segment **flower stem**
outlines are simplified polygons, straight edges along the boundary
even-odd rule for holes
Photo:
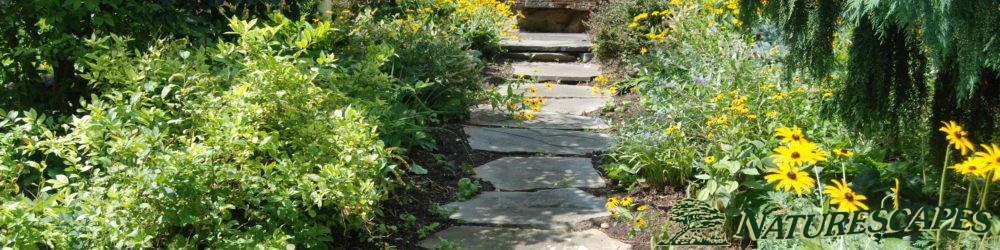
[[[973,191],[975,188],[976,181],[974,177],[970,177],[969,180],[969,185],[967,188],[967,197],[964,208],[971,208],[971,203],[974,193]]]
[[[989,194],[989,190],[991,182],[993,182],[988,179],[986,179],[986,183],[984,187],[982,195],[981,194],[980,210],[984,210],[986,207],[987,198]],[[997,171],[999,170],[995,170],[993,171]]]
[[[945,185],[947,178],[947,168],[951,152],[949,148],[946,152],[944,160],[942,167],[941,177],[939,191],[939,198],[938,207],[943,206],[945,189]],[[935,237],[935,242],[936,246],[940,247],[941,243],[940,239],[941,237],[942,230],[937,230]]]

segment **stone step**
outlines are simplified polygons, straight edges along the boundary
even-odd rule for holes
[[[563,98],[609,98],[611,97],[592,93],[592,85],[586,85],[554,84],[549,84],[551,89],[546,88],[546,84],[538,83],[530,83],[526,84],[521,84],[518,88],[513,88],[513,92],[516,94],[522,94],[527,97]],[[506,85],[496,88],[502,91],[502,93],[506,93]],[[531,88],[535,88],[538,94],[531,94],[529,90]]]
[[[534,118],[530,120],[518,120],[510,119],[506,113],[486,107],[482,108],[477,108],[471,111],[471,117],[468,123],[475,125],[480,125],[500,127],[521,128],[556,129],[581,130],[584,129],[608,129],[609,127],[601,119],[577,115],[555,113],[551,112],[533,112]]]
[[[525,75],[523,76],[543,81],[561,81],[584,82],[590,81],[595,77],[601,74],[600,66],[596,64],[584,63],[565,63],[543,62],[518,62],[512,64],[513,72],[513,76]]]
[[[576,131],[548,129],[516,129],[470,126],[464,126],[463,130],[469,137],[469,143],[473,150],[483,150],[497,152],[520,152],[537,153],[581,155],[594,152],[607,150],[612,142],[612,136],[604,134]]]
[[[472,250],[536,250],[540,249],[551,250],[576,250],[580,249],[599,250],[622,250],[631,248],[631,245],[622,242],[611,238],[597,229],[575,232],[567,232],[563,230],[551,230],[508,228],[473,226],[457,226],[435,233],[422,242],[418,246],[428,249],[436,249],[439,245],[441,238],[450,241],[463,249]]]
[[[501,47],[512,52],[590,52],[593,44],[587,34],[581,33],[538,33],[522,32],[515,35],[520,39],[503,39],[500,43]]]
[[[505,53],[504,57],[512,59],[521,60],[525,60],[541,62],[577,62],[581,53],[569,53],[547,52],[514,52],[512,53]]]
[[[470,200],[461,202],[455,202],[444,205],[448,209],[457,208],[457,212],[449,217],[468,224],[482,224],[520,226],[549,229],[563,229],[572,228],[575,224],[589,219],[611,215],[605,209],[603,200],[579,189],[573,188],[563,188],[561,189],[552,189],[529,192],[484,192]]]
[[[505,157],[490,162],[474,169],[476,177],[492,183],[494,187],[506,191],[518,191],[551,188],[600,188],[605,186],[605,182],[594,168],[590,158],[576,157]]]

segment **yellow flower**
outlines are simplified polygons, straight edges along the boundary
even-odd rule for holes
[[[526,76],[523,74],[515,74],[515,76],[520,78],[524,78]]]
[[[741,96],[741,97],[736,98],[731,101],[731,103],[736,104],[741,104],[749,99],[745,96]]]
[[[528,112],[524,112],[524,118],[528,120],[530,120],[535,116],[532,113]]]
[[[824,189],[824,193],[831,195],[830,205],[838,205],[838,212],[846,212],[850,213],[859,210],[867,210],[870,208],[861,201],[867,200],[867,197],[863,195],[857,194],[846,184],[846,180],[837,181],[836,179],[831,181],[836,185],[834,186],[827,185]]]
[[[648,52],[648,49],[646,48],[641,48],[640,50],[640,54],[644,54]]]
[[[967,132],[963,130],[963,128],[954,121],[945,122],[943,121],[941,122],[945,125],[938,130],[947,133],[946,138],[950,144],[954,145],[955,150],[960,150],[962,155],[966,155],[970,151],[974,151],[974,146],[971,141],[967,137]]]
[[[540,70],[536,68],[535,68],[531,70],[534,72],[538,72]]]
[[[768,182],[779,181],[775,187],[775,191],[783,188],[785,192],[787,192],[794,189],[797,194],[801,195],[804,190],[807,194],[811,192],[811,187],[815,186],[815,180],[809,176],[808,172],[802,171],[797,167],[792,167],[788,164],[780,164],[777,169],[768,169],[769,174],[764,177]]]
[[[815,163],[818,161],[826,161],[826,152],[818,148],[816,144],[810,142],[798,141],[793,141],[786,146],[781,146],[773,150],[778,153],[770,156],[775,157],[772,161],[777,164],[788,164],[791,166],[801,166],[807,163]]]
[[[854,152],[851,151],[847,149],[842,148],[834,151],[837,155],[843,156],[846,157],[850,157],[854,155]]]
[[[647,209],[647,206],[643,205],[638,207],[637,206],[636,211],[643,211]]]
[[[638,23],[634,22],[632,23],[631,23],[626,27],[633,28],[635,27],[638,26]]]
[[[752,115],[747,115],[746,118],[751,119],[755,119],[759,117],[756,115],[750,114]]]
[[[680,128],[676,125],[669,127],[663,133],[663,135],[669,135],[674,133]]]
[[[710,102],[715,102],[723,97],[724,95],[725,94],[721,93],[719,94],[718,94],[714,96],[710,99]]]
[[[333,14],[333,11],[329,10],[325,11],[326,14]]]
[[[619,202],[621,206],[626,207],[630,205],[633,201],[634,200],[630,197],[625,197],[627,198],[623,199]]]
[[[793,125],[793,128],[783,127],[776,128],[774,136],[782,138],[781,142],[807,142],[803,133],[800,128],[797,127],[797,125]]]
[[[733,19],[733,23],[738,27],[740,27],[744,24],[743,23],[741,20],[737,19]]]
[[[341,12],[346,14],[348,13],[351,13],[351,11],[346,9]]]
[[[636,219],[633,223],[634,226],[639,227],[643,226],[645,223],[645,221],[644,220],[640,218],[641,219]]]
[[[767,84],[769,85],[761,86],[760,89],[764,90],[776,87],[776,85],[772,84]]]
[[[768,117],[772,117],[778,115],[779,113],[775,111],[773,111],[766,113],[765,116]]]
[[[825,92],[827,93],[823,93],[822,96],[824,98],[829,97],[833,95],[831,92]]]
[[[638,21],[646,18],[650,15],[647,13],[642,13],[634,17],[633,18],[633,22],[638,22]]]
[[[893,202],[893,206],[894,210],[899,208],[900,194],[899,192],[900,188],[899,179],[895,177],[895,188],[891,188],[889,189],[893,192],[894,198]]]
[[[782,99],[788,96],[786,93],[779,93],[774,95],[770,98],[775,99]]]
[[[522,117],[522,114],[515,114],[514,116],[513,114],[513,119],[519,120],[522,119],[523,115]]]
[[[617,199],[613,197],[609,197],[605,205],[608,208],[612,208],[616,206],[618,206],[619,202],[618,199]]]
[[[599,85],[595,85],[597,84],[593,85],[591,90],[591,94],[597,94],[599,91]]]
[[[713,156],[708,156],[702,159],[707,163],[712,163],[716,161],[716,158]]]
[[[956,172],[960,174],[970,174],[982,177],[987,179],[987,173],[985,173],[991,169],[987,166],[987,162],[983,161],[986,158],[982,158],[973,156],[964,161],[948,167],[948,168],[955,169]]]
[[[608,211],[611,215],[613,218],[617,218],[618,216],[618,212],[612,209],[609,209]]]
[[[609,87],[608,92],[612,93],[616,93],[617,91],[617,87],[615,86],[611,86],[613,87]]]
[[[730,93],[728,94],[730,94],[734,95],[738,93],[738,90],[732,90],[728,92]]]
[[[550,83],[545,83],[544,86],[545,88],[550,90],[554,88],[553,87]]]
[[[540,111],[540,106],[536,104],[537,105],[532,105],[531,110],[536,112]]]
[[[538,95],[538,91],[536,87],[531,87],[528,89],[531,94],[534,95]]]
[[[1000,145],[994,144],[989,145],[981,144],[981,145],[987,152],[976,152],[975,154],[985,165],[985,171],[993,171],[992,181],[1000,181]]]
[[[802,93],[806,92],[802,89],[799,89],[791,91],[789,93]]]

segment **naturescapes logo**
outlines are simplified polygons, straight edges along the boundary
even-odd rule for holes
[[[695,245],[706,246],[719,245],[723,246],[730,245],[726,239],[722,226],[724,225],[726,220],[725,215],[714,209],[703,201],[688,198],[675,203],[668,214],[667,222],[675,224],[681,229],[666,241],[657,242],[657,246],[676,246],[680,245],[697,246]]]
[[[873,234],[903,232],[945,230],[978,234],[983,234],[991,231],[996,216],[988,210],[977,211],[966,208],[924,206],[917,208],[911,207],[896,209],[880,209],[872,211],[838,212],[823,214],[799,215],[782,214],[778,215],[758,215],[749,210],[742,212],[734,237],[739,238],[781,240],[785,239],[831,237],[861,234]],[[722,227],[726,220],[725,215],[701,200],[685,199],[676,203],[668,214],[668,222],[673,223],[680,229],[667,240],[658,242],[657,246],[705,245],[730,245],[727,241]]]
[[[819,215],[791,215],[759,216],[747,211],[743,211],[734,237],[748,236],[751,240],[768,239],[777,240],[792,239],[800,237],[809,238],[842,236],[860,234],[867,234],[890,233],[908,231],[927,231],[948,230],[958,232],[970,232],[976,234],[982,234],[990,231],[992,227],[992,220],[995,216],[988,210],[977,211],[965,208],[943,207],[933,207],[926,206],[915,209],[911,208],[867,210],[856,211],[852,213],[838,212]]]

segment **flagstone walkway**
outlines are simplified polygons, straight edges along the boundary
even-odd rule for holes
[[[514,63],[512,76],[521,75],[542,81],[556,81],[552,89],[545,89],[542,84],[521,85],[520,92],[534,86],[546,102],[530,121],[511,120],[501,113],[486,107],[476,107],[464,129],[472,149],[508,153],[539,153],[537,157],[504,157],[475,168],[476,177],[492,183],[499,191],[485,192],[469,200],[445,205],[458,211],[450,217],[460,221],[462,225],[449,228],[430,236],[419,245],[426,248],[433,248],[446,239],[465,249],[629,249],[629,245],[613,239],[596,229],[574,232],[570,230],[576,223],[598,217],[609,216],[602,199],[585,192],[579,188],[599,188],[607,186],[585,154],[606,150],[612,141],[611,135],[587,131],[604,129],[608,126],[596,118],[583,116],[584,113],[595,111],[610,98],[591,95],[591,87],[566,84],[574,82],[588,82],[601,73],[599,65],[576,62],[588,53],[592,45],[586,34],[544,33],[522,33],[520,41],[507,40],[501,44],[512,53],[512,58],[529,58],[535,61]]]

